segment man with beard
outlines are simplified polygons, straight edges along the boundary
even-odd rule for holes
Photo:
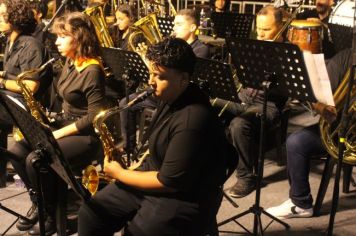
[[[324,55],[325,59],[330,59],[335,53],[334,45],[333,44],[329,35],[328,23],[330,14],[332,9],[331,8],[334,4],[334,0],[316,0],[316,8],[310,10],[306,10],[301,13],[298,14],[296,18],[299,19],[307,19],[305,20],[316,22],[321,24],[323,28],[323,35],[322,48]]]

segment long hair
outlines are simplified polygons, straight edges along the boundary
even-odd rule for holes
[[[76,54],[77,57],[91,58],[95,58],[100,55],[100,51],[99,42],[96,36],[95,29],[89,17],[83,13],[79,12],[71,12],[63,15],[55,20],[52,31],[56,34],[61,34],[68,35],[72,36],[75,40],[77,42],[78,46]]]

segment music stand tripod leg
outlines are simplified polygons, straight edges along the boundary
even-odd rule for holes
[[[45,212],[43,194],[43,188],[41,178],[41,176],[47,168],[46,162],[45,164],[43,160],[45,157],[45,152],[43,148],[39,148],[34,152],[36,153],[36,157],[31,160],[32,165],[36,171],[36,180],[38,189],[36,190],[38,191],[36,195],[37,199],[38,210],[39,220],[40,236],[45,236]]]

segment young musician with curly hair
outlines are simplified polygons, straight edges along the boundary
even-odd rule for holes
[[[207,227],[213,224],[221,199],[221,186],[224,181],[228,155],[230,149],[222,127],[213,111],[208,98],[198,87],[190,82],[190,77],[193,71],[196,58],[191,47],[184,40],[175,38],[167,38],[161,42],[148,48],[147,56],[149,63],[150,78],[148,83],[154,90],[154,96],[160,100],[160,105],[149,127],[149,149],[150,155],[140,169],[135,171],[125,169],[116,161],[104,161],[104,170],[107,175],[116,180],[97,193],[90,202],[82,206],[79,213],[79,235],[85,236],[94,235],[112,235],[126,225],[125,235],[206,235]]]
[[[76,12],[72,12],[64,15],[56,19],[53,26],[53,30],[57,37],[56,44],[61,55],[67,58],[56,87],[57,95],[62,101],[62,105],[63,115],[56,117],[61,119],[58,123],[60,128],[52,132],[55,137],[64,156],[73,168],[80,168],[89,164],[100,146],[100,141],[94,131],[92,123],[94,118],[99,111],[105,109],[104,88],[104,75],[102,66],[99,57],[100,53],[98,39],[92,35],[95,35],[95,30],[88,16],[82,13]],[[13,162],[17,162],[19,167],[26,161],[26,169],[22,168],[17,168],[16,169],[28,189],[36,189],[36,173],[30,161],[36,156],[24,141],[16,143],[9,151],[13,153],[17,158]],[[53,208],[55,199],[50,196],[47,197],[46,208],[47,213],[46,230],[47,234],[54,233]],[[44,194],[51,195],[54,191],[53,186],[54,176],[49,174],[46,180],[46,184],[47,190]],[[40,232],[37,226],[29,231],[30,235],[35,235]],[[30,216],[36,219],[36,212]]]
[[[41,43],[31,36],[36,26],[36,22],[32,11],[29,5],[26,1],[16,0],[0,0],[0,32],[6,36],[7,40],[4,54],[3,69],[0,73],[0,92],[17,99],[21,104],[25,105],[20,87],[16,83],[16,76],[23,72],[40,67],[43,64],[49,59],[47,52]],[[34,94],[37,99],[40,99],[52,80],[51,70],[49,66],[48,69],[31,79],[24,79],[23,81]],[[12,128],[13,122],[6,112],[0,109],[0,148],[7,148],[7,137]],[[6,181],[0,184],[5,187]],[[0,162],[5,163],[4,157]],[[7,170],[2,168],[1,172]]]

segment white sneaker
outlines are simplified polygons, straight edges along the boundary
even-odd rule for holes
[[[270,214],[280,219],[297,218],[305,218],[313,216],[313,208],[305,209],[296,206],[291,200],[290,198],[279,206],[268,208],[266,211]]]

